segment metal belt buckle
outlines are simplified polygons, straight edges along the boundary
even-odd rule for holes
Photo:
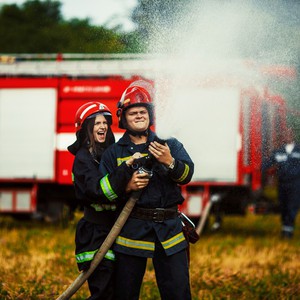
[[[165,209],[163,208],[156,208],[154,213],[153,214],[153,221],[158,223],[162,223],[165,219]]]

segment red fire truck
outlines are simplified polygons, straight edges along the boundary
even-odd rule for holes
[[[262,178],[261,169],[262,160],[270,155],[272,151],[282,143],[287,127],[287,116],[289,112],[286,102],[282,95],[272,93],[271,89],[267,83],[267,78],[272,78],[278,80],[290,80],[296,76],[295,69],[283,66],[273,66],[267,67],[252,63],[235,61],[225,65],[220,63],[208,65],[202,64],[203,68],[193,73],[191,78],[188,74],[173,72],[163,79],[159,91],[161,96],[165,101],[163,111],[157,111],[156,131],[164,136],[174,135],[184,144],[195,163],[195,171],[192,182],[182,188],[182,194],[186,200],[180,210],[195,221],[206,214],[206,208],[210,206],[218,219],[224,214],[245,214],[250,206],[256,212],[265,212],[270,209],[277,209],[273,196],[276,185],[276,176],[271,173]],[[266,192],[272,187],[272,195]],[[192,72],[192,66],[188,72]]]
[[[195,164],[195,173],[192,182],[182,188],[182,193],[186,200],[181,210],[192,218],[199,218],[203,212],[205,205],[218,199],[222,210],[226,213],[243,213],[254,195],[261,187],[261,176],[260,167],[262,159],[267,155],[281,142],[286,126],[287,107],[282,96],[272,94],[267,87],[260,84],[245,85],[245,81],[234,80],[226,75],[221,78],[215,74],[200,74],[195,80],[179,80],[169,77],[177,83],[168,84],[158,76],[159,61],[150,57],[112,56],[69,57],[65,55],[56,60],[51,56],[46,57],[19,55],[0,64],[0,213],[8,213],[16,216],[31,215],[39,215],[56,220],[62,216],[65,209],[75,204],[71,175],[73,157],[67,150],[67,146],[75,141],[74,116],[78,107],[87,101],[98,100],[109,106],[115,116],[116,104],[125,88],[134,80],[141,77],[153,80],[164,100],[163,104],[156,99],[157,115],[157,134],[167,135],[165,127],[177,128],[172,134],[184,143]],[[117,128],[117,122],[114,118],[113,130],[118,138],[123,132]]]

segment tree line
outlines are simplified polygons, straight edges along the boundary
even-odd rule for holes
[[[218,48],[231,47],[229,55],[235,52],[246,59],[271,58],[298,61],[300,46],[299,42],[300,34],[300,4],[279,0],[273,6],[263,1],[245,1],[245,5],[234,6],[221,0],[213,2],[202,0],[158,0],[154,1],[144,0],[138,0],[136,6],[131,13],[131,19],[136,25],[136,29],[130,32],[123,32],[121,25],[110,28],[92,25],[88,18],[84,19],[74,18],[66,21],[61,12],[62,3],[58,0],[28,0],[21,5],[8,4],[0,6],[0,53],[123,53],[148,52],[149,43],[158,36],[166,40],[166,45],[173,39],[178,38],[178,44],[185,38],[180,35],[180,29],[186,27],[187,34],[194,31],[197,26],[200,33],[196,36],[200,41],[199,50],[207,45],[210,40],[219,42],[208,44],[210,52]],[[238,11],[241,16],[235,26],[230,25],[231,13],[234,17]],[[180,48],[189,49],[189,44],[182,44]],[[225,29],[232,27],[231,31]],[[207,35],[202,34],[207,31]],[[219,35],[214,33],[219,31]]]
[[[13,4],[1,6],[0,15],[0,52],[3,53],[122,53],[141,52],[134,32],[126,33],[122,32],[119,27],[109,29],[102,26],[95,26],[91,24],[89,19],[82,19],[74,18],[70,20],[64,19],[61,12],[61,2],[48,0],[44,1],[36,0],[28,0],[21,5]]]

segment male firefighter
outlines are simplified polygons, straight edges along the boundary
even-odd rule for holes
[[[262,171],[264,172],[272,166],[276,166],[278,177],[278,196],[281,212],[281,217],[282,227],[281,234],[283,238],[292,238],[294,233],[295,221],[300,205],[300,146],[295,143],[294,135],[292,130],[288,128],[286,136],[285,144],[281,147],[273,152],[271,156],[262,164]]]
[[[116,254],[116,299],[138,300],[141,286],[146,267],[147,258],[152,258],[161,299],[166,300],[191,300],[187,251],[186,250],[188,244],[182,230],[182,224],[178,216],[177,206],[184,201],[180,191],[179,185],[187,184],[191,180],[194,170],[194,164],[182,144],[174,137],[162,142],[150,128],[154,120],[154,111],[152,102],[154,92],[152,84],[142,80],[132,83],[124,92],[118,105],[119,128],[127,129],[122,138],[108,149],[103,155],[99,169],[105,174],[110,173],[121,163],[137,151],[145,158],[146,165],[137,166],[138,172],[144,168],[144,172],[149,172],[151,177],[147,186],[143,189],[142,193],[127,222],[116,240],[114,247]],[[127,191],[135,190],[141,185],[137,177],[127,185]],[[128,194],[119,202],[128,200]]]

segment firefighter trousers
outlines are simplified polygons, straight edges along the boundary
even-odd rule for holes
[[[279,190],[279,199],[281,211],[282,233],[289,236],[293,236],[295,224],[296,217],[300,207],[300,182],[292,182],[280,185]]]
[[[156,279],[160,294],[162,300],[191,300],[187,251],[183,250],[167,257],[160,243],[156,243],[155,248],[154,256],[152,260],[155,272]],[[139,257],[120,253],[116,253],[116,257],[115,296],[115,300],[138,300],[143,279],[147,263],[147,257]]]
[[[113,290],[113,276],[114,266],[115,262],[105,259],[104,258],[101,262],[90,276],[87,281],[88,281],[88,285],[91,295],[88,299],[89,300],[112,300],[114,291]]]

